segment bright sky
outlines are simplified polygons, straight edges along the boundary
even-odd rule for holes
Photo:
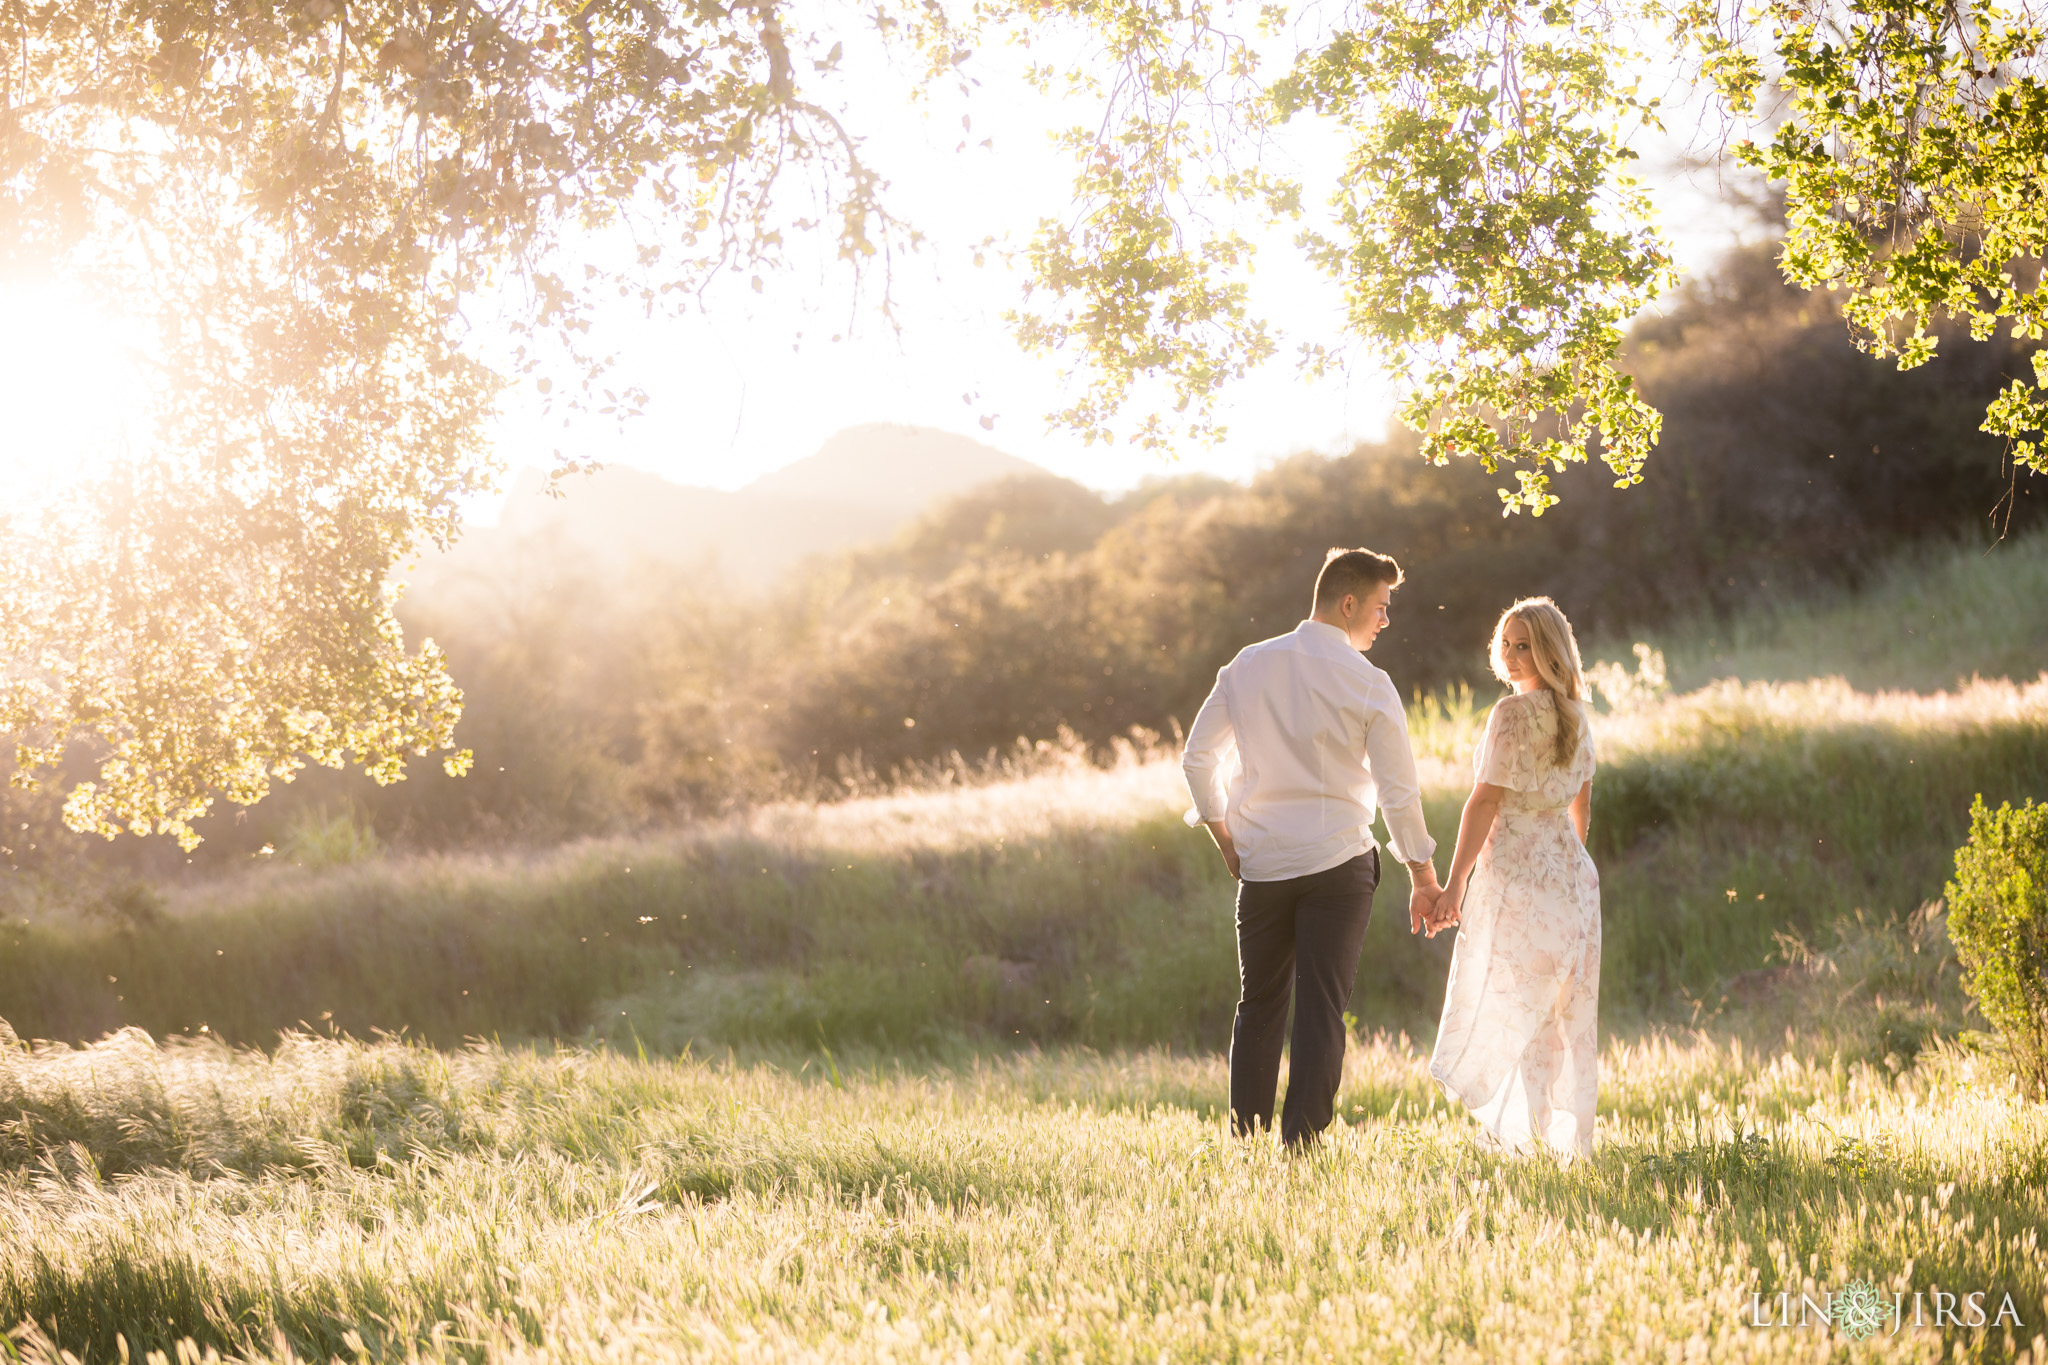
[[[650,321],[627,309],[600,319],[590,343],[620,357],[614,377],[652,395],[646,413],[620,431],[610,419],[586,419],[565,429],[516,393],[496,426],[508,469],[552,463],[553,450],[654,471],[679,482],[732,489],[815,451],[834,431],[884,420],[963,432],[1099,489],[1122,489],[1156,474],[1203,470],[1242,480],[1270,461],[1305,449],[1336,453],[1385,431],[1392,405],[1388,387],[1370,371],[1310,383],[1295,377],[1284,335],[1279,358],[1231,391],[1221,411],[1230,435],[1217,447],[1184,449],[1175,462],[1130,446],[1088,446],[1048,427],[1043,415],[1071,401],[1063,357],[1025,356],[1000,319],[1021,297],[1021,278],[993,254],[976,269],[969,244],[992,236],[1022,248],[1040,215],[1059,213],[1068,189],[1070,166],[1048,137],[1078,116],[1070,106],[1033,95],[1019,79],[1015,54],[992,51],[972,59],[987,81],[980,99],[912,105],[898,76],[870,53],[848,79],[845,93],[871,159],[890,180],[896,213],[926,233],[927,246],[897,263],[893,290],[902,331],[893,333],[872,306],[850,316],[843,279],[810,264],[755,295],[739,284],[715,294],[708,313]],[[0,489],[11,501],[61,479],[139,430],[138,369],[109,326],[54,288],[0,290]],[[1286,334],[1330,336],[1335,304],[1333,289],[1292,253],[1284,231],[1262,245],[1254,304]],[[1667,176],[1662,189],[1666,226],[1688,267],[1700,267],[1736,239],[1740,221],[1721,206],[1705,176],[1691,187]],[[1311,133],[1296,155],[1334,157],[1334,140]],[[1643,147],[1650,168],[1673,162],[1669,148]],[[475,521],[495,519],[496,499],[471,509]]]
[[[800,295],[817,277],[772,282],[766,298],[728,289],[710,315],[650,321],[625,313],[604,323],[605,347],[621,353],[617,375],[652,395],[645,414],[622,432],[608,422],[565,430],[542,421],[530,403],[513,403],[501,423],[501,446],[512,466],[551,464],[554,449],[658,472],[678,482],[733,489],[815,450],[836,431],[864,422],[887,421],[960,431],[1098,489],[1125,489],[1153,475],[1199,470],[1242,480],[1275,459],[1308,449],[1335,454],[1385,432],[1393,407],[1392,390],[1370,369],[1312,383],[1296,377],[1284,336],[1278,357],[1230,392],[1221,410],[1230,435],[1218,447],[1182,449],[1174,461],[1127,445],[1088,447],[1043,419],[1071,402],[1064,356],[1027,356],[1012,340],[1000,316],[1022,299],[1022,276],[992,256],[977,270],[970,244],[992,236],[1024,247],[1040,217],[1059,214],[1070,186],[1071,162],[1049,139],[1078,116],[1072,107],[1036,95],[1018,78],[1014,54],[985,51],[970,63],[1001,96],[966,104],[943,97],[930,106],[911,106],[880,61],[847,90],[873,162],[887,175],[898,214],[927,233],[927,245],[898,266],[895,291],[902,331],[897,335],[872,311],[856,319],[849,340],[830,342],[849,320],[844,305],[807,309]],[[1329,337],[1337,306],[1333,287],[1292,251],[1290,229],[1261,242],[1255,305],[1286,334]],[[1687,268],[1701,268],[1737,239],[1741,219],[1724,208],[1707,173],[1687,177],[1669,168],[1658,177],[1666,229]],[[1340,149],[1326,130],[1295,145],[1294,154],[1334,159]],[[1676,142],[1641,145],[1648,166],[1676,167]]]

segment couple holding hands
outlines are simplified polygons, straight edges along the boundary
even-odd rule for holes
[[[1241,982],[1228,1062],[1233,1130],[1244,1135],[1271,1127],[1290,996],[1294,999],[1290,1075],[1279,1131],[1289,1148],[1308,1145],[1331,1123],[1347,1039],[1344,1019],[1381,869],[1371,823],[1383,811],[1393,852],[1409,867],[1411,932],[1459,928],[1429,1074],[1475,1114],[1490,1142],[1515,1151],[1545,1147],[1566,1159],[1590,1152],[1597,1090],[1597,995],[1600,947],[1599,877],[1585,846],[1595,763],[1580,656],[1568,621],[1547,597],[1520,600],[1502,615],[1492,638],[1492,670],[1515,691],[1494,706],[1474,758],[1474,787],[1464,807],[1448,875],[1439,884],[1401,699],[1387,674],[1366,659],[1404,575],[1393,559],[1366,549],[1331,549],[1316,581],[1311,616],[1290,633],[1246,647],[1223,669],[1188,734],[1182,765],[1195,803],[1185,818],[1210,830],[1238,886],[1236,920]]]

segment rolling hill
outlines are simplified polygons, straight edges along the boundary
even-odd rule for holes
[[[411,594],[426,597],[477,575],[496,577],[512,562],[551,558],[623,569],[642,559],[701,571],[736,587],[761,587],[809,555],[885,540],[916,516],[951,498],[998,480],[1046,473],[1040,467],[967,437],[928,428],[878,423],[847,429],[830,438],[817,452],[735,491],[678,484],[651,472],[613,465],[566,485],[567,497],[547,497],[545,474],[532,468],[518,472],[498,526],[474,528],[448,554],[428,555],[411,576]]]

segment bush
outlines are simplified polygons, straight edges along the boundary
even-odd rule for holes
[[[1973,802],[1970,840],[1956,853],[1956,880],[1948,885],[1950,933],[1964,968],[1964,987],[2005,1040],[2023,1085],[2036,1094],[2048,1093],[2048,806],[2029,801],[2017,812],[2006,802],[1993,813],[1980,796]]]
[[[284,861],[312,870],[346,866],[374,857],[378,850],[378,840],[370,823],[348,807],[332,815],[325,806],[295,812],[285,832],[281,852]]]

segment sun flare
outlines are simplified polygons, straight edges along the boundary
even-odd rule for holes
[[[0,495],[11,510],[44,501],[123,454],[135,455],[146,440],[146,387],[139,348],[129,329],[57,284],[0,284],[0,423]]]

